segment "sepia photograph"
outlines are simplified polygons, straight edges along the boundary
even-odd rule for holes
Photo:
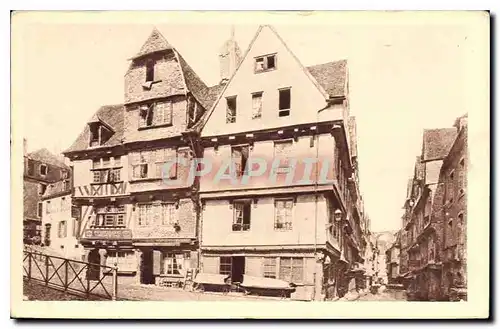
[[[177,310],[210,302],[230,302],[226,317],[244,313],[239,306],[252,301],[253,316],[270,318],[290,309],[314,309],[327,317],[352,317],[361,309],[369,317],[385,317],[393,306],[393,317],[462,317],[473,313],[488,316],[489,186],[489,21],[488,12],[302,12],[204,12],[20,12],[12,12],[12,204],[12,286],[11,297],[19,306],[13,315],[33,314],[40,304],[39,317],[129,317],[172,317],[143,302],[195,302],[191,304],[176,303]],[[61,302],[67,313],[42,306],[48,302]],[[99,305],[111,305],[107,315]],[[268,305],[279,305],[274,314]],[[184,310],[182,317],[196,317]]]

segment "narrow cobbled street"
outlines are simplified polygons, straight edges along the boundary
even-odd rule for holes
[[[406,296],[404,291],[400,290],[384,290],[384,291],[376,293],[377,294],[367,293],[366,295],[362,296],[358,299],[356,300],[363,301],[406,301]]]

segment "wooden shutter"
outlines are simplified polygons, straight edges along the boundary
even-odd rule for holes
[[[169,178],[171,179],[175,179],[177,176],[177,159],[178,153],[177,149],[168,149],[167,152],[167,161],[171,161],[172,163],[171,167],[170,165]]]
[[[202,272],[205,273],[214,274],[218,274],[219,272],[219,257],[211,256],[204,256],[203,259],[203,267]]]
[[[160,275],[161,273],[162,254],[161,251],[157,250],[153,250],[153,275]]]
[[[254,257],[246,257],[245,260],[245,274],[252,276],[264,277],[263,276],[263,259],[262,257],[258,257],[252,256]]]

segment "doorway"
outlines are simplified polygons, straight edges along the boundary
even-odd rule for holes
[[[88,263],[92,263],[88,267],[87,272],[87,276],[88,280],[99,280],[100,274],[100,255],[98,250],[96,249],[92,249],[94,250],[91,250],[88,256]]]
[[[243,256],[233,256],[232,259],[231,278],[232,282],[239,282],[239,283],[243,282],[243,277],[245,270],[245,257]]]
[[[141,258],[141,273],[140,280],[141,284],[153,284],[154,282],[153,267],[153,250],[151,249],[145,249],[147,250],[143,250]]]

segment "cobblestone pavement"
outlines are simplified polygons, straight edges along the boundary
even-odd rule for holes
[[[246,296],[240,293],[229,293],[227,294],[207,292],[196,292],[188,291],[176,288],[171,288],[143,285],[129,285],[125,286],[118,287],[118,295],[120,299],[135,300],[174,301],[233,301],[237,300],[248,301],[257,301],[282,300],[278,298],[255,296]]]
[[[376,294],[368,293],[366,295],[362,296],[358,299],[356,300],[363,301],[406,301],[406,297],[405,296],[404,291],[397,291],[385,290],[387,291],[380,292]]]

